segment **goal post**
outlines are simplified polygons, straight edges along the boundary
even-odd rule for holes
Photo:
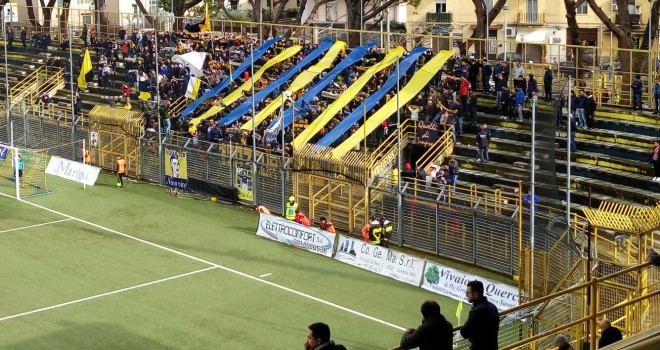
[[[48,193],[45,170],[48,162],[48,154],[42,150],[36,150],[19,148],[0,143],[0,192],[10,195],[17,198],[23,198]]]

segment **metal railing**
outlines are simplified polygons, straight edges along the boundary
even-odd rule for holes
[[[426,16],[426,22],[448,23],[451,23],[453,20],[453,13],[427,13]]]
[[[518,13],[517,16],[517,21],[519,24],[530,25],[541,25],[545,24],[545,13]]]

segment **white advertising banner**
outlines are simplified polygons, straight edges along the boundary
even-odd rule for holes
[[[424,273],[424,279],[421,287],[425,289],[456,300],[467,302],[466,297],[467,282],[474,280],[480,280],[484,285],[484,294],[490,302],[494,303],[499,310],[505,310],[519,305],[518,294],[518,289],[508,285],[488,280],[475,275],[468,274],[458,270],[431,262],[427,262]]]
[[[46,173],[64,178],[73,181],[87,185],[92,186],[94,185],[98,177],[100,170],[100,168],[90,165],[69,160],[56,156],[52,156],[46,169]]]
[[[335,234],[333,233],[302,225],[292,221],[276,216],[261,213],[256,235],[284,243],[295,247],[330,257],[332,256],[335,238]]]
[[[418,286],[423,274],[424,266],[424,260],[402,253],[379,246],[373,245],[363,241],[347,237],[340,235],[335,259],[354,266],[398,280],[413,285]]]

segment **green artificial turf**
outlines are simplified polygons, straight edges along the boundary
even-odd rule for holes
[[[172,197],[164,188],[143,182],[126,184],[124,189],[115,189],[112,174],[102,174],[96,186],[82,189],[82,185],[49,176],[48,181],[52,194],[29,198],[29,202],[81,219],[52,223],[66,217],[2,196],[0,200],[0,231],[13,230],[0,234],[0,269],[3,285],[0,292],[0,349],[254,349],[301,349],[309,324],[322,320],[331,326],[333,338],[351,349],[384,349],[398,345],[401,333],[399,329],[342,309],[338,306],[402,327],[416,327],[422,318],[418,308],[425,299],[437,300],[448,319],[455,324],[456,301],[328,258],[257,237],[255,233],[258,216],[253,210],[197,199]],[[211,270],[121,292],[8,319],[2,318],[216,266]],[[0,192],[11,193],[9,186],[0,186]],[[41,224],[45,225],[17,230],[12,229]],[[303,296],[284,289],[288,288],[309,296]],[[462,321],[470,308],[464,307]],[[319,298],[334,306],[312,299]],[[263,284],[260,279],[277,285]]]

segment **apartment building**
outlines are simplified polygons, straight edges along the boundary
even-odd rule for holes
[[[606,49],[600,52],[608,52],[609,47],[617,48],[617,40],[602,23],[586,2],[577,8],[577,21],[580,28],[581,43],[571,43],[567,30],[566,11],[563,0],[508,0],[506,6],[492,23],[489,29],[489,37],[501,41],[491,44],[487,51],[489,58],[494,59],[505,51],[519,53],[528,61],[552,63],[564,61],[574,53],[562,45],[577,45],[600,46]],[[473,2],[464,0],[421,0],[418,6],[408,5],[408,25],[413,32],[422,30],[428,33],[451,36],[451,39],[433,41],[434,49],[456,49],[456,44],[473,33],[475,26],[476,16]],[[628,0],[628,9],[632,16],[633,24],[633,37],[642,39],[649,16],[651,3],[646,0]],[[618,9],[615,0],[598,0],[598,5],[618,24]],[[490,9],[497,0],[483,0]]]

